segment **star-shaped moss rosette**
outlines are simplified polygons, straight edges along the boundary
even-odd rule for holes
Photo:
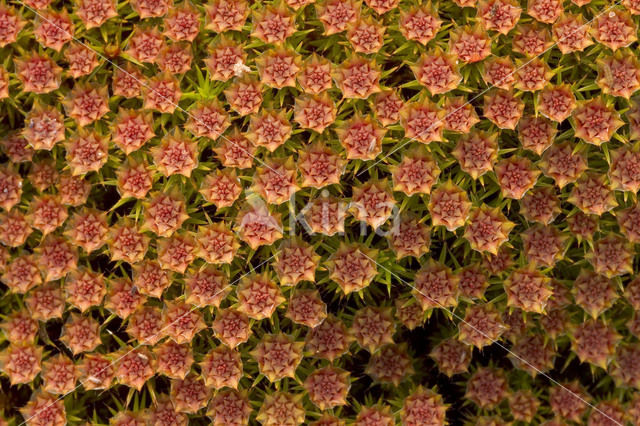
[[[68,206],[79,206],[83,204],[87,201],[91,188],[91,184],[86,178],[86,176],[75,176],[68,172],[58,175],[58,181],[55,187],[58,191],[60,202]]]
[[[549,283],[550,279],[531,266],[529,268],[516,270],[508,277],[504,284],[508,300],[508,305],[519,308],[527,312],[541,313],[544,312],[547,302],[552,293]]]
[[[31,314],[32,318],[39,320],[46,321],[56,318],[62,318],[64,311],[65,304],[64,295],[59,284],[54,282],[50,282],[34,289],[26,296],[25,303]]]
[[[419,258],[430,250],[431,235],[431,230],[428,226],[414,218],[406,216],[401,217],[394,222],[388,236],[390,248],[395,252],[397,258],[400,259],[408,256],[412,256]]]
[[[436,424],[444,422],[447,410],[447,406],[440,395],[434,391],[419,386],[414,390],[404,399],[400,413],[402,421],[406,424],[411,425],[416,425],[424,421]]]
[[[247,341],[251,334],[250,321],[248,315],[236,309],[228,308],[229,309],[220,310],[212,324],[212,329],[216,337],[223,343],[231,348]]]
[[[432,95],[445,93],[457,87],[462,78],[458,71],[454,56],[445,54],[440,49],[421,55],[420,59],[412,66],[412,70],[418,81],[427,88]]]
[[[488,35],[479,24],[474,26],[463,26],[450,33],[449,46],[449,51],[455,55],[461,61],[467,63],[473,63],[481,61],[485,58],[490,55],[491,49],[491,41]]]
[[[336,152],[326,145],[319,142],[315,142],[307,147],[306,149],[299,152],[299,162],[297,165],[300,171],[301,179],[300,187],[305,187],[322,188],[329,185],[335,184],[339,184],[341,176],[344,172],[345,161]]]
[[[589,27],[585,25],[585,21],[582,14],[565,13],[557,19],[552,26],[552,32],[555,40],[557,40],[557,45],[560,51],[564,54],[583,51],[594,43],[592,36],[590,34]]]
[[[33,395],[29,402],[20,410],[23,416],[35,424],[41,424],[45,423],[57,426],[61,426],[67,423],[66,409],[63,403],[57,396],[44,392],[39,392]]]
[[[635,171],[640,163],[640,146],[636,144],[632,145],[626,145],[612,152],[612,159],[608,175],[613,189],[624,191],[637,192],[640,188],[640,181]]]
[[[362,221],[374,229],[378,228],[386,222],[391,216],[395,204],[395,200],[390,190],[390,186],[388,181],[371,180],[359,186],[354,188],[349,210],[357,220]]]
[[[19,174],[7,165],[0,167],[0,177],[3,187],[2,195],[0,195],[0,207],[1,207],[8,211],[20,200],[22,191],[22,180]]]
[[[394,420],[389,406],[383,406],[373,406],[369,407],[363,406],[357,416],[355,421],[362,424],[371,423],[392,424]]]
[[[147,421],[159,423],[171,423],[180,426],[186,426],[188,423],[188,418],[186,414],[177,412],[174,407],[167,393],[158,395],[156,400],[145,412],[144,417]]]
[[[400,122],[405,133],[405,137],[419,142],[425,144],[429,144],[433,142],[441,142],[443,137],[445,111],[441,110],[426,97],[422,100],[405,104],[404,108],[400,112]]]
[[[374,121],[370,117],[362,116],[358,113],[335,129],[341,144],[344,148],[346,152],[346,156],[348,160],[360,159],[361,160],[373,160],[379,155],[382,149],[382,140],[387,130],[382,128]]]
[[[538,398],[529,390],[520,390],[513,393],[509,398],[509,406],[514,417],[516,419],[520,421],[529,422],[533,420],[541,404]]]
[[[289,302],[289,308],[287,312],[287,317],[296,323],[306,325],[313,328],[320,324],[327,317],[327,309],[326,305],[322,300],[318,292],[314,290],[295,290],[291,295]]]
[[[16,65],[16,74],[22,85],[22,89],[26,92],[32,92],[38,94],[48,93],[59,88],[61,81],[61,76],[62,68],[57,65],[50,57],[45,54],[40,54],[32,52],[20,57],[16,57],[15,63]]]
[[[286,158],[272,158],[265,162],[263,167],[256,167],[256,173],[253,178],[253,184],[252,189],[262,197],[267,204],[278,205],[290,200],[299,188],[296,181],[296,176],[294,162],[292,157]]]
[[[71,351],[75,355],[80,353],[93,351],[96,347],[102,343],[99,330],[99,322],[88,316],[82,316],[78,314],[72,314],[64,325],[60,339]]]
[[[268,272],[260,274],[252,274],[242,278],[236,289],[239,306],[239,310],[255,320],[260,320],[271,317],[278,306],[286,300],[282,295],[281,291],[277,284],[270,278]]]
[[[119,384],[122,384],[139,391],[145,384],[155,373],[155,359],[149,350],[145,348],[139,348],[120,354],[116,354],[115,375]]]
[[[425,317],[425,313],[416,299],[412,296],[409,296],[396,299],[394,316],[403,326],[410,330],[412,330],[423,324]]]
[[[256,419],[262,424],[268,425],[285,424],[302,424],[304,421],[305,411],[302,405],[302,395],[282,392],[277,392],[266,396],[265,400],[258,413]]]
[[[560,201],[553,186],[548,187],[535,187],[526,193],[520,201],[520,212],[528,221],[533,223],[537,222],[548,226],[557,216],[561,212]]]
[[[3,22],[6,24],[6,30],[3,34],[0,40],[0,46],[3,47],[17,41],[18,35],[26,23],[18,12],[14,8],[3,5],[0,10]]]
[[[472,209],[469,216],[469,222],[465,229],[464,235],[473,249],[482,252],[488,252],[495,255],[498,251],[498,249],[508,238],[510,231],[514,228],[515,224],[507,220],[503,213],[497,208],[492,208],[484,204],[479,207]]]
[[[164,337],[162,327],[162,311],[158,307],[146,306],[140,306],[129,317],[127,323],[127,334],[139,342],[154,345],[160,341]]]
[[[523,243],[525,255],[528,261],[532,263],[537,263],[543,266],[553,266],[561,259],[566,247],[566,243],[568,236],[560,233],[555,227],[535,224],[521,235]]]
[[[630,13],[623,10],[615,10],[605,16],[600,17],[596,19],[592,28],[592,34],[596,41],[606,46],[614,51],[627,46],[637,39],[636,32],[637,26],[633,21]]]
[[[292,128],[284,111],[263,110],[259,113],[251,116],[249,130],[245,135],[254,145],[263,147],[272,152],[285,143],[290,138],[291,134]]]
[[[617,348],[615,357],[613,362],[608,369],[615,380],[622,385],[635,386],[640,378],[638,375],[638,369],[634,362],[635,357],[638,355],[640,349],[637,344],[622,344]]]
[[[160,144],[150,149],[154,164],[159,172],[165,176],[170,176],[178,174],[190,177],[192,172],[197,166],[198,147],[196,142],[190,139],[185,135],[177,131],[172,134],[168,134],[163,137]]]
[[[283,334],[268,334],[263,336],[251,354],[258,364],[261,374],[267,377],[269,381],[274,382],[287,377],[294,377],[297,368],[302,358],[302,349],[305,343],[296,341],[290,336]]]
[[[516,97],[513,91],[502,90],[498,89],[484,95],[484,116],[491,122],[500,129],[505,129],[514,130],[523,114],[524,104],[521,100]]]
[[[236,253],[240,246],[240,243],[229,225],[222,222],[216,222],[209,225],[204,225],[199,227],[197,233],[198,237],[196,240],[197,247],[196,252],[198,257],[211,264],[226,264],[231,263],[234,258]]]
[[[483,27],[487,30],[492,31],[496,31],[502,34],[508,34],[510,30],[514,28],[520,17],[522,10],[517,2],[513,1],[482,1],[478,6],[479,17]]]
[[[486,271],[478,264],[472,264],[467,266],[456,272],[459,280],[458,285],[460,296],[473,299],[481,299],[484,297],[484,293],[489,284],[489,283]]]
[[[34,344],[22,343],[14,343],[3,350],[0,354],[0,365],[4,374],[8,376],[11,384],[29,383],[41,372],[42,348]]]
[[[459,325],[459,330],[458,339],[464,343],[480,348],[490,345],[502,335],[506,328],[499,313],[493,304],[483,304],[481,305],[473,305],[467,308],[463,321]]]
[[[198,378],[195,376],[189,376],[184,379],[173,379],[171,382],[170,398],[176,411],[184,413],[195,413],[206,407],[211,396],[211,389],[207,387],[202,379]]]
[[[452,154],[459,164],[460,169],[469,174],[472,178],[476,179],[493,169],[493,165],[497,158],[497,133],[490,134],[479,131],[462,136],[459,140]]]
[[[38,322],[32,318],[27,310],[23,309],[23,310],[16,311],[9,315],[5,321],[0,326],[0,328],[11,341],[20,343],[21,342],[29,342],[34,340],[38,331]]]
[[[573,204],[585,214],[601,216],[606,212],[612,210],[617,204],[613,193],[610,189],[610,185],[606,176],[595,173],[587,173],[578,179],[571,192],[568,201]]]
[[[585,411],[585,410],[579,400],[588,396],[579,383],[574,381],[575,382],[562,383],[550,389],[550,405],[556,412],[560,419],[565,419],[569,421],[581,418]]]
[[[311,329],[307,335],[305,343],[305,350],[310,352],[312,356],[333,361],[345,354],[354,338],[345,325],[341,320],[332,315],[328,315],[326,319],[317,326]]]
[[[632,264],[633,258],[631,251],[631,246],[623,237],[612,234],[595,242],[593,251],[585,256],[593,266],[595,271],[608,277],[612,277],[621,275],[625,275],[632,272],[633,268]]]
[[[78,366],[79,372],[79,379],[83,384],[84,387],[89,390],[98,389],[106,389],[112,386],[115,375],[115,368],[112,360],[103,355],[87,354]]]
[[[43,103],[39,101],[35,101],[30,111],[25,118],[29,124],[22,132],[23,136],[34,149],[51,150],[59,142],[63,141],[65,137],[64,117],[58,109]]]
[[[440,371],[450,377],[454,375],[466,372],[471,360],[471,346],[454,339],[446,339],[440,343],[431,351],[430,356],[436,363]]]
[[[90,253],[100,248],[106,243],[108,230],[107,218],[105,213],[94,209],[83,209],[78,211],[68,219],[65,234],[71,243],[83,249],[85,252]]]
[[[157,247],[158,263],[162,269],[183,274],[186,270],[189,264],[193,262],[196,256],[196,244],[193,236],[189,233],[176,233],[170,237],[158,239],[156,242]]]
[[[347,404],[346,397],[350,387],[350,376],[349,372],[335,367],[326,367],[314,371],[304,380],[304,387],[312,403],[322,410],[328,409]]]
[[[156,193],[152,194],[146,199],[144,204],[145,208],[144,217],[141,228],[144,231],[148,230],[160,237],[168,237],[181,227],[182,223],[188,218],[184,200],[177,190],[166,193]]]
[[[429,194],[440,174],[440,170],[437,163],[431,154],[423,147],[420,146],[405,151],[400,162],[390,167],[392,178],[393,190],[402,192],[410,196],[419,193]]]
[[[367,350],[371,353],[375,352],[381,345],[388,343],[393,343],[392,337],[395,330],[395,326],[391,314],[391,308],[366,308],[361,310],[354,316],[352,325],[350,330],[351,334],[362,348]]]
[[[404,105],[403,99],[399,97],[395,91],[391,90],[382,90],[382,91],[374,95],[372,104],[377,120],[385,127],[398,122],[400,118],[400,112]]]
[[[445,111],[446,113],[443,119],[445,124],[444,129],[453,132],[465,134],[469,132],[480,120],[475,110],[464,96],[454,97],[448,98],[445,104]]]
[[[438,308],[442,308],[446,309],[457,305],[458,288],[458,277],[454,275],[450,268],[430,258],[416,274],[414,288],[414,295],[419,302],[424,310]]]
[[[50,358],[43,362],[41,376],[43,380],[42,389],[46,392],[57,395],[66,394],[74,389],[77,378],[76,368],[72,360],[64,355],[59,354]]]
[[[490,57],[483,61],[482,66],[482,78],[488,85],[505,90],[512,88],[515,81],[515,66],[512,60],[507,57]]]
[[[598,64],[599,68],[598,83],[604,93],[629,99],[633,93],[637,91],[640,86],[640,65],[635,57],[627,49],[620,49],[615,51],[612,56],[608,56],[600,60]]]
[[[166,302],[162,314],[162,321],[161,323],[162,331],[177,343],[181,344],[191,342],[198,333],[207,327],[200,311],[185,303],[179,302]]]
[[[191,344],[179,344],[171,340],[167,340],[153,348],[153,353],[157,360],[156,370],[158,373],[174,379],[184,379],[187,375],[194,361]]]
[[[615,303],[618,298],[617,290],[611,279],[587,269],[582,269],[575,281],[573,288],[573,296],[576,304],[580,307],[590,316],[595,319],[599,317],[601,313],[610,308]]]
[[[606,369],[615,352],[615,349],[619,342],[620,337],[612,326],[600,320],[588,320],[581,324],[574,326],[570,333],[572,351],[577,355],[581,362],[587,362],[596,366]]]
[[[412,358],[408,355],[406,345],[387,344],[381,347],[379,351],[372,355],[366,368],[366,372],[374,381],[384,384],[391,384],[395,386],[399,385],[414,371],[412,365]]]
[[[494,170],[502,191],[504,198],[521,199],[527,191],[535,185],[540,171],[534,169],[531,161],[526,158],[517,158],[513,156],[500,161],[495,165]]]
[[[1,277],[4,284],[8,286],[9,290],[15,293],[23,294],[34,287],[41,283],[43,279],[40,271],[37,265],[35,257],[26,253],[15,257],[13,260],[5,265],[4,272]]]
[[[250,246],[254,250],[263,245],[271,245],[282,237],[282,226],[280,222],[280,214],[271,214],[267,206],[262,203],[258,203],[248,207],[236,217],[235,223],[239,238]]]
[[[98,273],[85,268],[78,268],[70,271],[65,279],[64,288],[66,301],[73,306],[77,308],[82,312],[86,311],[92,306],[101,305],[104,297],[107,293],[106,283],[104,277]]]
[[[326,263],[327,267],[330,272],[330,278],[337,283],[341,290],[346,294],[356,291],[359,291],[369,286],[377,274],[377,268],[375,260],[378,251],[368,249],[362,245],[341,243],[339,247]]]
[[[212,265],[206,264],[198,269],[194,268],[188,271],[185,275],[185,302],[198,306],[207,305],[218,307],[231,290],[226,276],[221,270]],[[165,286],[161,286],[159,290],[161,294]]]
[[[202,370],[202,374],[206,385],[217,389],[221,389],[225,387],[233,388],[237,388],[240,380],[243,374],[242,361],[238,351],[223,346],[219,346],[206,354],[200,364]]]
[[[572,114],[573,124],[574,122],[575,135],[588,143],[599,146],[603,143],[610,141],[613,135],[618,128],[624,124],[619,115],[613,108],[605,103],[603,99],[597,98],[579,104]]]
[[[483,408],[488,409],[495,407],[507,396],[508,388],[504,371],[490,367],[483,367],[474,372],[467,383],[467,387],[465,397],[472,401],[476,405]]]
[[[445,226],[447,230],[452,231],[464,225],[468,217],[471,205],[464,190],[449,180],[443,183],[432,191],[429,203],[429,209],[433,226]]]

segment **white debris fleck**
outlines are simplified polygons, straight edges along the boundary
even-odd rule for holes
[[[242,60],[239,60],[239,61],[235,63],[233,68],[234,72],[235,75],[239,77],[240,76],[245,72],[250,72],[250,68],[244,64]]]

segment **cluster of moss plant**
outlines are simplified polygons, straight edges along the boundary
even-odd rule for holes
[[[640,86],[637,46],[640,0],[268,0],[4,0],[0,5],[0,376],[0,425],[22,426],[95,425],[136,426],[195,425],[354,426],[499,425],[640,425],[640,282],[637,259],[640,236],[640,103],[632,98]]]

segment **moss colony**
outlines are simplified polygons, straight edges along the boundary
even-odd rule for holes
[[[192,0],[4,0],[0,5],[0,420],[2,426],[115,425],[429,426],[434,425],[640,425],[640,277],[636,277],[640,238],[640,105],[633,96],[640,86],[637,46],[640,0],[364,0]]]

